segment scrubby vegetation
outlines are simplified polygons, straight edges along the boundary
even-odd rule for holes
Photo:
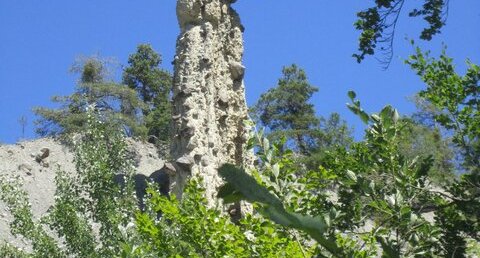
[[[470,62],[464,75],[458,74],[452,59],[444,52],[437,59],[419,49],[406,62],[426,85],[415,99],[421,108],[411,116],[402,115],[393,106],[386,106],[377,112],[366,112],[355,92],[349,90],[350,103],[347,107],[367,126],[361,141],[353,140],[352,129],[336,112],[327,118],[317,116],[308,99],[318,90],[309,83],[306,73],[296,65],[284,67],[277,85],[264,94],[250,111],[254,121],[244,121],[253,128],[245,148],[255,153],[255,163],[242,166],[223,164],[217,171],[224,181],[218,192],[218,207],[211,207],[205,197],[202,178],[191,178],[184,189],[181,201],[174,195],[162,195],[152,183],[147,190],[145,209],[140,210],[134,191],[133,162],[126,148],[125,137],[139,137],[162,146],[169,142],[170,100],[171,74],[159,68],[162,58],[148,45],[140,45],[123,71],[122,84],[114,82],[107,77],[107,62],[97,58],[87,58],[74,68],[81,75],[77,89],[71,96],[53,98],[63,105],[58,109],[37,108],[39,135],[60,135],[69,138],[74,147],[76,174],[71,175],[57,169],[55,203],[40,220],[34,217],[20,178],[0,177],[0,201],[6,203],[13,218],[10,224],[11,233],[28,241],[32,249],[24,250],[7,243],[0,243],[0,257],[437,257],[480,257],[480,67]],[[389,42],[392,36],[383,34],[394,24],[387,20],[390,15],[396,15],[404,1],[375,1],[376,5],[358,14],[359,19],[355,25],[361,32],[358,61],[375,52],[377,42]],[[422,33],[421,38],[430,40],[443,27],[442,12],[448,1],[425,1],[424,9],[411,11],[410,16],[422,16],[430,24]],[[251,206],[253,211],[236,220],[224,211],[223,204],[240,203]],[[113,181],[116,174],[126,175],[124,188]]]
[[[147,140],[161,148],[168,144],[169,124],[171,107],[169,96],[172,80],[170,73],[160,68],[161,58],[148,44],[142,44],[137,47],[137,52],[131,55],[128,61],[128,65],[122,71],[122,83],[115,82],[112,76],[116,68],[113,61],[96,56],[79,58],[72,67],[71,71],[79,75],[79,81],[75,92],[68,96],[54,96],[51,101],[60,104],[59,108],[36,107],[33,112],[39,117],[35,122],[37,126],[36,133],[41,136],[53,136],[62,138],[67,140],[73,134],[81,132],[85,129],[87,118],[86,108],[90,105],[94,104],[100,115],[105,117],[104,122],[121,125],[128,136],[136,137]]]
[[[58,171],[56,179],[57,189],[55,204],[43,218],[35,221],[29,208],[27,196],[21,189],[21,182],[15,179],[0,178],[1,200],[7,203],[15,219],[11,224],[11,232],[31,241],[33,249],[30,253],[4,243],[0,249],[1,257],[66,257],[160,257],[309,257],[313,256],[358,257],[369,257],[381,254],[386,257],[414,256],[419,257],[462,257],[478,255],[480,196],[476,145],[479,135],[474,125],[478,109],[469,106],[478,104],[478,93],[462,91],[467,87],[478,92],[479,71],[477,66],[471,64],[466,76],[459,76],[451,68],[452,62],[444,53],[440,59],[425,58],[426,54],[419,51],[407,61],[429,84],[419,96],[438,108],[433,118],[441,127],[436,130],[450,130],[454,138],[451,142],[462,151],[462,175],[455,176],[434,164],[437,156],[427,152],[404,151],[419,145],[404,140],[415,124],[411,119],[403,118],[394,107],[387,106],[377,113],[370,114],[363,110],[354,92],[348,92],[352,102],[348,107],[368,125],[364,140],[347,144],[338,144],[324,152],[318,159],[318,167],[311,168],[302,164],[304,152],[297,153],[287,148],[289,134],[270,142],[262,130],[252,134],[248,147],[255,149],[258,160],[253,170],[226,165],[218,171],[226,181],[219,194],[225,203],[245,200],[253,204],[255,211],[234,224],[222,211],[207,207],[199,179],[191,179],[181,201],[161,195],[151,187],[148,192],[148,207],[144,213],[138,210],[130,181],[126,190],[121,190],[113,182],[113,176],[120,172],[132,176],[132,166],[127,157],[121,126],[112,127],[94,107],[87,112],[86,131],[76,145],[75,160],[78,175],[74,176]],[[439,180],[441,175],[442,188],[433,183]],[[455,84],[443,83],[445,79],[454,80]],[[432,211],[435,215],[429,218],[424,214]],[[448,173],[448,178],[438,173]]]

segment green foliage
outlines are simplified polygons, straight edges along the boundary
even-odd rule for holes
[[[297,212],[311,212],[309,204],[311,199],[318,198],[318,196],[311,195],[309,191],[305,189],[305,182],[301,180],[305,172],[299,165],[294,152],[284,147],[285,140],[270,142],[264,135],[263,131],[259,131],[248,142],[249,148],[253,148],[256,150],[257,166],[249,171],[255,179],[276,196],[282,200],[288,209]]]
[[[201,183],[192,178],[187,186],[180,202],[174,197],[169,198],[161,195],[151,189],[147,192],[151,193],[150,204],[154,211],[161,211],[162,217],[156,220],[144,213],[136,213],[136,222],[144,243],[137,248],[138,252],[150,252],[156,257],[270,257],[301,257],[301,247],[287,235],[283,234],[279,228],[261,219],[251,215],[240,221],[238,225],[232,223],[229,217],[215,209],[207,208],[207,202],[204,196],[204,189],[200,188]]]
[[[65,191],[64,196],[57,194],[61,201],[63,196],[65,201],[75,200],[75,193],[80,198],[85,195],[87,198],[78,199],[79,203],[73,206],[80,206],[80,210],[76,210],[76,212],[84,212],[90,216],[87,218],[96,223],[101,223],[99,230],[99,238],[102,248],[95,251],[102,256],[112,256],[117,253],[121,248],[120,243],[126,241],[125,237],[120,228],[125,227],[131,220],[136,203],[133,197],[133,189],[131,185],[124,191],[119,191],[118,187],[114,181],[114,174],[123,174],[127,176],[127,182],[131,183],[133,172],[133,165],[128,157],[127,147],[123,136],[119,131],[116,126],[112,127],[110,124],[100,121],[97,116],[87,113],[90,116],[88,121],[90,130],[86,132],[81,143],[77,146],[74,159],[78,176],[76,182],[81,187],[76,191],[69,192]],[[82,233],[84,227],[80,224],[78,234]],[[64,189],[72,189],[72,185]],[[82,217],[77,221],[82,223]],[[57,185],[63,181],[57,181]]]
[[[249,175],[242,169],[237,168],[233,165],[229,164],[224,164],[219,170],[219,174],[228,183],[222,186],[219,196],[227,200],[237,198],[258,204],[257,210],[266,217],[283,226],[289,227],[301,230],[307,233],[332,254],[340,255],[340,250],[333,239],[329,239],[325,238],[324,234],[327,228],[326,222],[322,218],[318,217],[305,216],[297,213],[287,211],[284,207],[280,199],[268,191],[268,189],[258,183],[254,178]]]
[[[277,86],[262,94],[255,106],[250,109],[251,115],[259,125],[265,126],[268,132],[267,136],[270,140],[277,141],[285,140],[288,146],[296,151],[294,160],[296,164],[291,166],[304,167],[307,169],[315,169],[320,164],[326,152],[339,146],[343,146],[347,147],[353,142],[352,131],[338,113],[333,113],[326,119],[320,116],[316,117],[313,105],[307,103],[311,97],[318,89],[310,84],[304,71],[293,64],[292,66],[283,68],[283,76],[279,81]]]
[[[41,136],[62,136],[66,139],[73,133],[79,133],[85,130],[87,117],[86,112],[86,107],[94,103],[104,122],[119,126],[126,130],[128,136],[134,136],[146,139],[160,147],[164,147],[169,141],[169,126],[171,114],[170,91],[172,80],[170,73],[159,68],[161,57],[148,44],[140,44],[136,52],[129,57],[128,65],[123,72],[123,81],[124,85],[116,83],[109,79],[111,65],[109,61],[94,57],[86,58],[74,64],[71,71],[80,74],[80,80],[74,93],[69,96],[54,96],[51,101],[60,104],[60,108],[56,109],[41,107],[35,107],[34,111],[39,118],[36,122],[37,127],[36,132]]]
[[[211,210],[206,208],[206,201],[202,194],[202,190],[197,186],[198,184],[192,180],[184,193],[185,197],[180,204],[173,196],[171,201],[168,198],[151,191],[152,197],[151,201],[154,206],[155,210],[161,210],[162,214],[160,221],[155,221],[150,217],[145,214],[137,214],[137,223],[140,231],[146,238],[145,244],[144,248],[152,248],[154,252],[159,256],[172,257],[178,255],[185,257],[221,257],[225,255],[238,256],[243,257],[246,253],[245,238],[238,228],[225,216],[220,216],[219,211]]]
[[[432,187],[427,180],[426,176],[431,166],[431,157],[416,157],[410,160],[399,152],[398,140],[402,133],[403,127],[397,111],[388,105],[377,114],[368,115],[361,107],[359,101],[355,100],[355,93],[350,93],[353,104],[349,106],[362,120],[370,125],[366,132],[364,142],[354,144],[350,151],[339,150],[331,155],[330,160],[326,165],[337,175],[338,187],[338,198],[342,205],[338,208],[343,215],[340,224],[341,228],[354,230],[360,228],[364,222],[364,218],[369,218],[373,220],[373,228],[370,232],[382,247],[384,251],[390,250],[398,255],[424,255],[429,256],[439,253],[439,247],[436,243],[439,233],[439,229],[425,220],[421,215],[426,207],[434,205],[435,194],[429,191]],[[342,161],[337,157],[344,155]]]
[[[450,256],[459,254],[464,255],[467,247],[466,235],[477,241],[480,241],[480,224],[479,219],[480,201],[480,113],[479,109],[480,77],[480,66],[467,61],[468,67],[466,73],[463,77],[457,73],[452,59],[447,56],[445,48],[438,59],[432,58],[426,53],[417,48],[416,54],[411,56],[406,62],[412,67],[426,84],[426,89],[420,92],[419,96],[435,107],[438,112],[433,115],[434,120],[445,129],[452,133],[452,141],[461,152],[462,156],[462,166],[466,173],[462,175],[458,181],[448,187],[449,199],[441,202],[442,208],[438,213],[436,220],[443,228],[443,236],[441,240],[446,252]]]
[[[93,104],[101,114],[104,122],[112,122],[111,125],[117,124],[125,128],[129,134],[137,136],[144,136],[146,133],[146,129],[138,120],[135,112],[128,113],[124,112],[120,109],[120,102],[124,105],[128,105],[133,110],[141,108],[145,105],[142,101],[138,99],[134,91],[125,86],[108,81],[107,77],[108,71],[107,62],[96,57],[92,57],[81,61],[72,68],[72,72],[79,72],[81,78],[75,92],[69,96],[53,96],[52,101],[61,105],[59,109],[54,109],[43,107],[38,107],[34,108],[34,112],[39,118],[35,123],[37,126],[36,132],[41,136],[54,136],[69,135],[72,133],[80,133],[86,129],[87,119],[86,107]]]
[[[303,154],[308,153],[308,150],[313,143],[314,128],[319,125],[319,121],[315,114],[313,105],[307,102],[310,98],[318,89],[310,84],[304,71],[294,64],[288,67],[284,67],[282,71],[283,76],[278,82],[277,86],[262,94],[259,100],[251,111],[253,117],[257,118],[260,123],[271,130],[271,139],[278,139],[285,137],[295,143],[295,147]]]
[[[33,256],[29,255],[20,249],[6,243],[0,243],[0,257],[11,258],[28,258]]]
[[[454,154],[448,138],[446,140],[438,127],[432,128],[426,126],[418,123],[411,119],[407,118],[402,118],[400,121],[402,130],[399,133],[398,141],[399,152],[408,159],[413,159],[418,156],[424,158],[431,156],[433,162],[431,168],[428,173],[428,179],[439,185],[446,185],[452,182],[455,178],[454,171]]]
[[[418,47],[416,54],[411,56],[406,62],[412,67],[426,84],[427,88],[419,93],[420,97],[426,100],[439,110],[439,113],[434,115],[434,119],[443,127],[454,132],[453,141],[463,152],[464,158],[464,167],[469,171],[474,171],[479,169],[480,165],[480,101],[480,66],[467,61],[468,68],[464,76],[457,74],[452,59],[447,56],[445,48],[438,59],[431,58],[428,52],[423,53]]]
[[[473,239],[469,239],[467,242],[467,257],[479,257],[480,255],[480,242]]]
[[[127,156],[126,144],[118,128],[99,120],[99,116],[91,106],[87,112],[86,129],[75,146],[75,163],[77,172],[74,176],[58,170],[55,180],[56,185],[55,202],[46,215],[39,220],[34,220],[27,195],[21,188],[22,184],[18,178],[9,179],[5,177],[0,177],[0,200],[6,203],[14,218],[10,226],[12,234],[22,236],[32,242],[33,253],[24,256],[41,257],[114,257],[122,250],[125,243],[135,243],[134,238],[124,234],[124,229],[132,220],[136,202],[131,184],[123,191],[119,191],[118,187],[114,182],[113,178],[116,173],[124,173],[129,180],[132,175],[133,167]],[[2,247],[2,252],[10,254],[16,251],[13,246]],[[63,239],[62,244],[54,239]]]
[[[326,119],[321,117],[320,125],[316,142],[315,149],[328,149],[337,146],[348,146],[353,143],[353,139],[352,135],[353,131],[347,124],[345,120],[342,120],[338,113],[333,113]]]
[[[433,257],[440,255],[451,256],[451,251],[456,250],[459,256],[465,255],[466,249],[461,247],[467,242],[466,235],[460,235],[458,231],[446,230],[448,227],[457,229],[465,227],[454,216],[462,217],[462,213],[454,213],[459,207],[449,207],[452,212],[445,215],[441,223],[440,218],[452,199],[441,190],[437,190],[430,182],[427,176],[434,163],[430,155],[410,157],[402,154],[402,140],[408,132],[409,121],[402,119],[394,108],[387,106],[376,114],[370,114],[363,110],[354,92],[348,92],[352,102],[348,107],[368,125],[364,141],[351,144],[350,148],[340,147],[326,152],[322,167],[305,173],[298,173],[303,168],[293,165],[292,152],[285,149],[282,142],[272,143],[264,138],[262,131],[249,141],[249,147],[255,147],[259,159],[256,168],[250,171],[251,176],[239,168],[229,165],[224,166],[218,171],[227,183],[223,185],[219,194],[226,202],[245,200],[252,202],[256,210],[276,223],[292,230],[296,229],[301,232],[299,242],[306,246],[311,239],[315,239],[319,245],[315,247],[315,255],[321,256],[358,257],[368,257],[377,256],[383,253],[383,257],[399,257],[410,256]],[[423,214],[434,209],[437,215],[435,222],[427,220]],[[449,233],[454,233],[453,237],[449,237]],[[447,238],[453,242],[447,243]]]
[[[172,77],[169,72],[160,68],[161,61],[161,56],[154,51],[150,45],[146,44],[142,44],[137,47],[136,53],[130,55],[128,62],[129,66],[124,69],[123,76],[123,83],[132,89],[136,91],[140,99],[147,105],[142,108],[142,112],[148,132],[149,142],[155,142],[161,141],[164,142],[169,142],[169,126],[171,115],[170,91],[172,84]],[[125,102],[124,106],[127,106]]]
[[[357,13],[358,20],[354,24],[355,28],[361,32],[359,39],[359,53],[353,55],[359,63],[364,59],[366,55],[373,55],[379,48],[383,55],[379,60],[383,65],[387,69],[393,55],[393,43],[395,36],[395,31],[397,23],[406,0],[376,0],[373,6]],[[428,25],[421,33],[420,38],[424,40],[431,40],[433,36],[439,33],[441,29],[445,24],[444,18],[449,0],[423,0],[422,8],[410,10],[409,17],[422,17],[426,21]]]
[[[320,116],[320,124],[314,135],[315,143],[311,149],[309,154],[300,160],[308,169],[317,169],[319,165],[321,165],[326,153],[340,147],[344,147],[348,149],[354,142],[352,134],[353,134],[353,130],[348,126],[345,120],[342,120],[338,113],[333,113],[326,119]]]
[[[285,138],[288,144],[294,143],[291,147],[301,155],[297,162],[304,163],[309,167],[315,166],[322,156],[325,151],[339,145],[348,146],[353,140],[351,136],[351,130],[347,125],[345,121],[340,118],[339,114],[333,113],[326,119],[322,117],[316,117],[313,105],[307,103],[311,97],[318,89],[310,84],[304,71],[295,65],[283,68],[283,76],[279,81],[276,87],[271,89],[262,95],[254,107],[251,108],[252,117],[261,125],[266,127],[269,133],[268,138],[275,141]]]
[[[15,255],[22,257],[307,257],[311,256],[311,250],[301,245],[296,234],[254,215],[250,215],[235,224],[228,215],[213,208],[208,208],[203,189],[198,186],[202,184],[193,178],[187,185],[181,202],[172,197],[161,196],[152,186],[148,191],[150,196],[145,213],[136,209],[136,202],[132,184],[133,167],[127,155],[125,142],[118,128],[100,120],[95,108],[90,107],[88,112],[87,129],[76,141],[75,154],[76,175],[69,175],[61,171],[57,171],[55,202],[44,217],[37,221],[33,217],[26,193],[21,190],[20,180],[3,177],[0,180],[0,199],[7,203],[15,219],[11,225],[12,233],[20,235],[31,241],[34,249],[31,253],[20,251],[10,244],[0,245],[0,254],[4,256]],[[118,173],[127,174],[127,187],[120,191],[112,178]],[[55,239],[63,239],[61,243]],[[157,212],[162,213],[159,218]]]
[[[347,126],[335,113],[326,122],[314,116],[313,107],[307,102],[316,89],[309,84],[303,71],[295,66],[284,68],[284,76],[277,87],[264,94],[254,110],[263,124],[270,128],[274,142],[264,137],[264,131],[257,132],[248,142],[248,147],[256,151],[256,167],[248,170],[227,164],[219,168],[219,174],[226,182],[219,190],[219,196],[227,204],[244,200],[250,202],[257,213],[249,214],[235,223],[224,212],[208,207],[200,179],[190,179],[180,202],[173,196],[162,196],[150,186],[146,212],[137,210],[132,183],[133,166],[128,158],[123,134],[117,129],[126,123],[119,119],[112,119],[105,110],[113,109],[110,101],[98,96],[109,96],[112,91],[103,80],[105,73],[97,62],[82,65],[82,88],[65,109],[79,119],[83,128],[75,146],[76,175],[57,171],[55,203],[41,220],[34,219],[27,196],[18,178],[0,177],[0,200],[7,204],[14,219],[10,224],[11,232],[32,242],[32,252],[23,251],[9,244],[0,244],[0,256],[5,257],[294,257],[464,257],[478,255],[480,198],[479,151],[479,93],[480,67],[470,63],[466,75],[461,76],[456,73],[451,59],[443,53],[438,61],[418,50],[407,62],[421,77],[428,87],[418,95],[433,107],[432,118],[442,127],[429,127],[412,119],[400,117],[396,109],[388,105],[375,114],[366,113],[353,91],[347,92],[352,103],[347,106],[368,126],[363,141],[353,143]],[[147,102],[148,107],[139,107],[146,118],[157,111],[162,115],[166,114],[154,100],[168,100],[168,91],[149,88],[156,80],[160,58],[147,46],[141,46],[125,71],[133,86],[129,94],[122,95],[122,90],[112,92],[122,96],[119,107],[122,114],[132,114],[127,99],[139,101],[137,95]],[[448,130],[456,147],[462,151],[464,174],[454,181],[450,178],[452,153],[442,135],[443,130]],[[293,142],[301,153],[315,162],[305,164],[284,145]],[[117,173],[127,174],[127,187],[121,191],[113,180]],[[437,180],[443,182],[443,188],[436,188],[431,182]],[[435,212],[434,219],[427,219],[425,212]],[[389,9],[387,0],[381,5]],[[143,74],[142,69],[151,71]]]
[[[32,242],[33,251],[32,256],[35,257],[64,257],[64,253],[60,250],[55,241],[47,232],[43,225],[34,219],[33,216],[27,194],[21,189],[22,185],[19,178],[9,178],[5,175],[0,175],[0,200],[6,204],[9,208],[10,212],[14,219],[10,224],[11,232],[14,235],[19,235]],[[16,248],[8,245],[3,246],[1,251],[7,254],[16,253]]]

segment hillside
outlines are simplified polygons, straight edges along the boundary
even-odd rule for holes
[[[51,138],[42,138],[35,140],[20,142],[16,144],[0,146],[0,174],[6,174],[12,177],[19,176],[24,183],[24,188],[29,194],[33,212],[35,217],[38,218],[48,210],[54,199],[55,187],[54,180],[56,171],[60,169],[71,173],[75,173],[75,166],[73,163],[73,154],[70,148]],[[158,155],[156,149],[152,144],[140,142],[128,139],[129,148],[133,155],[136,163],[136,173],[148,175],[162,167],[164,162]],[[4,204],[0,202],[0,243],[4,240],[10,243],[14,243],[18,246],[27,246],[27,243],[21,239],[16,238],[9,233],[8,224],[12,219]]]

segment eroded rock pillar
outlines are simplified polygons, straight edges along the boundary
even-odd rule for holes
[[[248,119],[243,78],[245,68],[242,64],[243,48],[243,29],[238,14],[231,8],[232,0],[177,0],[177,15],[181,32],[177,40],[176,53],[174,64],[173,105],[173,138],[171,153],[176,169],[176,178],[173,190],[175,194],[180,195],[187,178],[191,176],[202,177],[206,188],[206,196],[212,206],[216,203],[217,187],[221,184],[221,180],[218,176],[217,168],[226,162],[239,165],[243,165],[246,159],[244,151],[248,133],[244,121]]]

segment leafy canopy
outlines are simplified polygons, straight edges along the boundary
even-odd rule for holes
[[[393,45],[395,37],[397,23],[405,4],[409,0],[375,0],[373,6],[361,11],[357,13],[358,20],[354,24],[355,28],[361,32],[359,39],[358,49],[359,53],[352,55],[359,63],[368,55],[374,55],[376,51],[380,50],[382,56],[378,58],[384,68],[388,68],[393,55]],[[440,33],[440,31],[445,24],[445,18],[447,14],[449,0],[422,0],[423,5],[419,8],[415,8],[409,12],[409,17],[423,17],[423,20],[427,23],[427,27],[422,30],[420,38],[424,40],[431,40],[433,36]]]
[[[453,59],[447,56],[445,48],[438,59],[430,57],[429,52],[422,52],[417,46],[416,54],[411,56],[406,62],[420,77],[426,83],[426,89],[420,91],[419,96],[430,103],[436,108],[438,112],[434,114],[434,119],[444,128],[453,132],[453,143],[457,145],[463,153],[464,158],[463,165],[469,171],[475,171],[476,174],[480,173],[480,78],[480,66],[467,61],[468,68],[464,76],[460,75],[455,71]]]
[[[93,105],[98,109],[104,122],[120,125],[131,135],[143,137],[146,133],[146,129],[138,119],[136,111],[146,105],[136,95],[134,91],[123,85],[117,84],[108,79],[109,69],[109,62],[96,57],[90,57],[80,60],[73,66],[72,71],[80,74],[80,80],[74,93],[69,96],[53,96],[52,101],[60,104],[60,108],[56,109],[52,108],[40,107],[34,108],[34,113],[39,117],[36,122],[37,127],[36,132],[41,136],[53,136],[68,135],[72,133],[79,133],[85,130],[88,116],[86,110],[88,106]],[[132,112],[126,113],[121,107],[121,105],[131,107]]]
[[[379,113],[369,114],[361,106],[354,92],[348,92],[352,102],[348,107],[368,125],[364,140],[353,144],[347,149],[343,146],[326,153],[322,166],[305,174],[297,172],[302,168],[294,165],[291,151],[285,149],[282,143],[270,143],[261,132],[249,142],[249,147],[255,147],[259,160],[256,167],[247,174],[244,169],[229,165],[225,165],[219,169],[219,173],[226,181],[218,195],[227,202],[246,200],[252,203],[256,210],[265,217],[280,225],[301,232],[301,242],[306,246],[316,240],[314,255],[321,257],[406,257],[414,256],[433,257],[440,255],[448,257],[467,257],[467,244],[478,241],[478,220],[474,210],[478,210],[479,198],[469,199],[469,189],[462,188],[462,183],[450,183],[456,191],[448,190],[448,195],[444,190],[436,188],[428,178],[428,173],[433,167],[432,155],[422,155],[411,157],[402,154],[400,141],[405,135],[405,122],[394,108],[386,106]],[[428,219],[426,212],[435,211],[436,217]]]

